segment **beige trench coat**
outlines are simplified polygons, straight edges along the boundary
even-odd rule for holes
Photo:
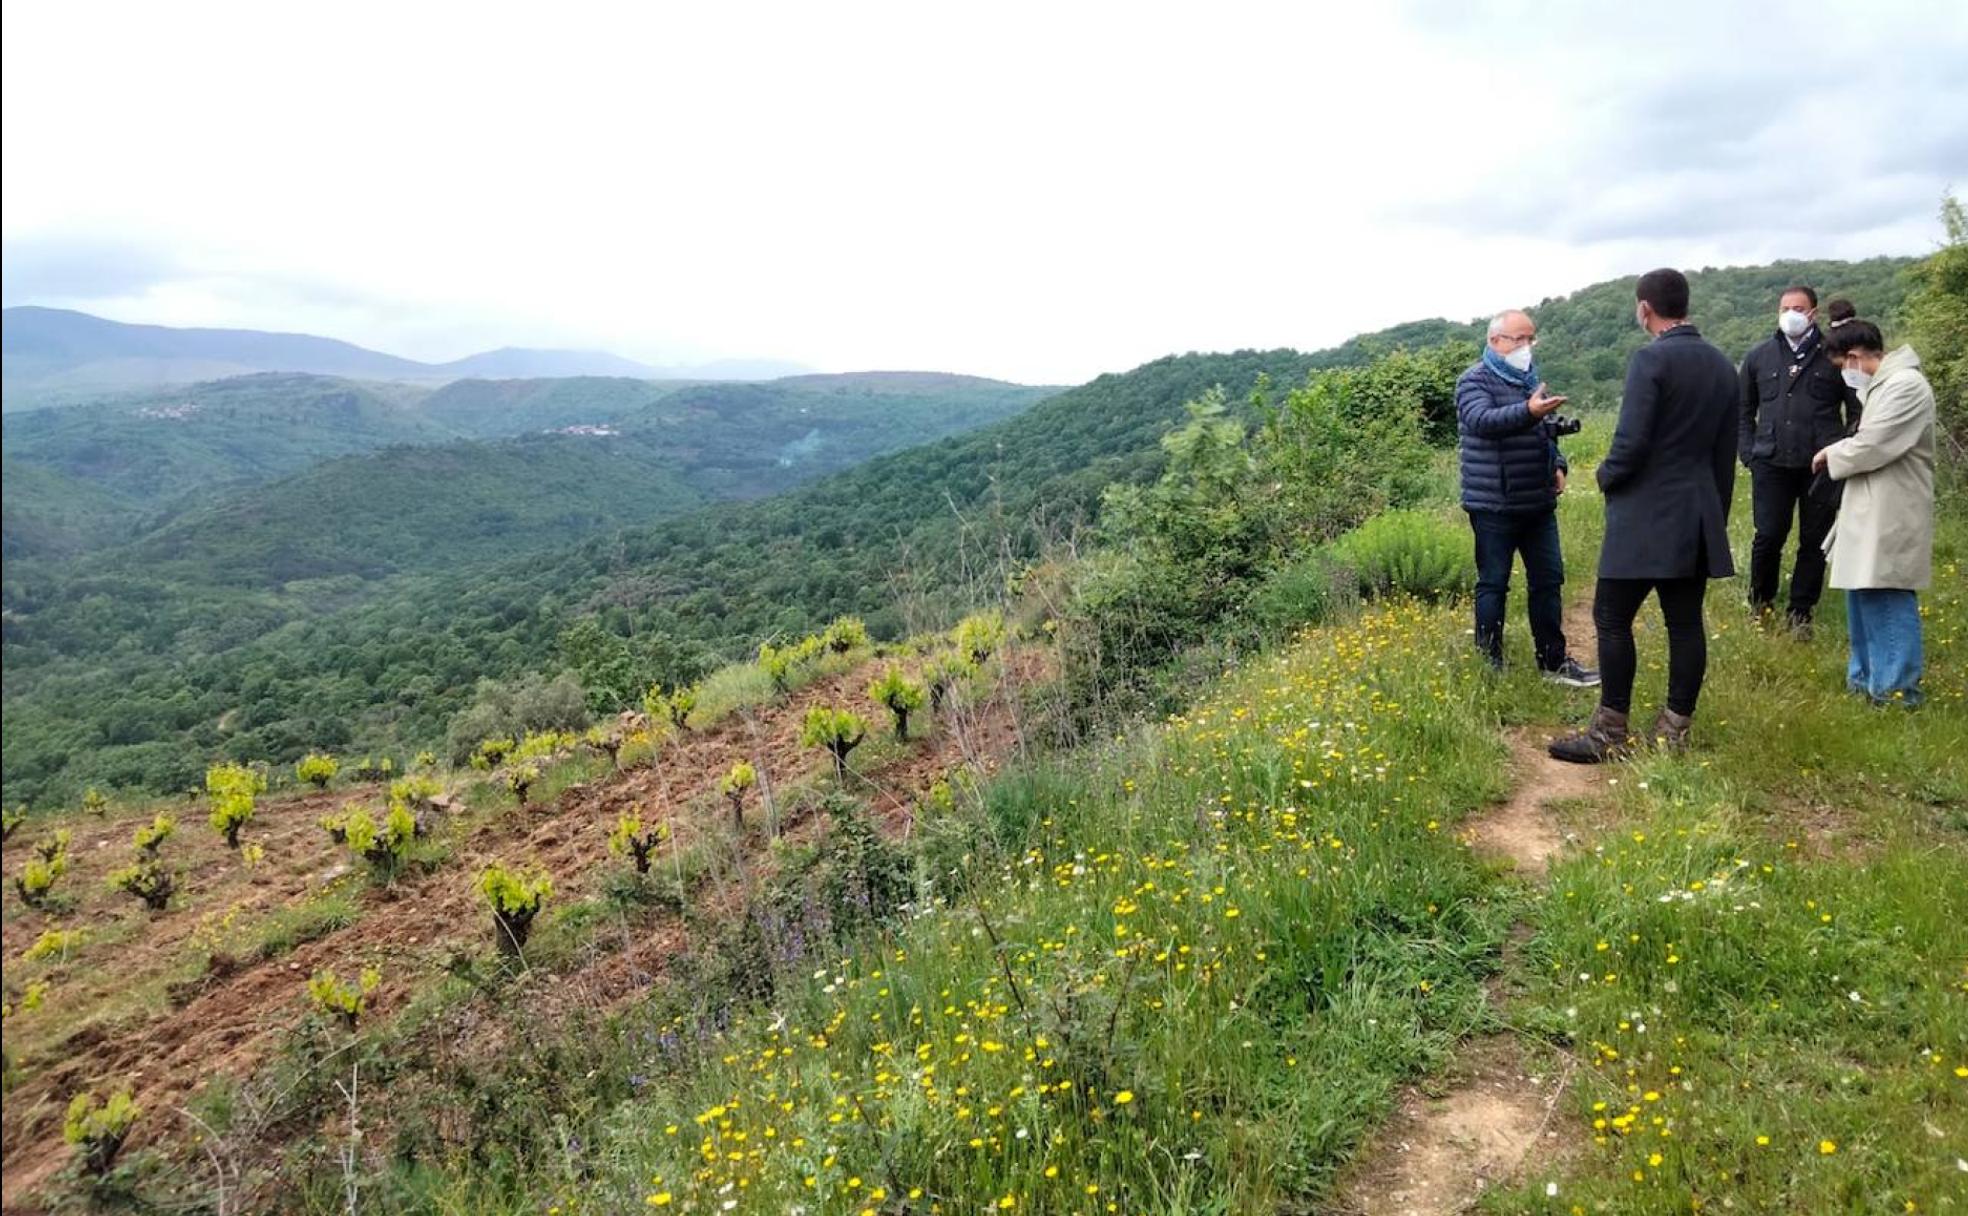
[[[1904,345],[1886,355],[1862,398],[1862,417],[1856,433],[1824,449],[1830,476],[1845,484],[1837,521],[1824,546],[1830,560],[1830,584],[1838,589],[1923,589],[1930,586],[1934,529],[1934,474],[1936,450],[1935,392],[1919,369],[1918,355]]]

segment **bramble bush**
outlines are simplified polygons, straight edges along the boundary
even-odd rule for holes
[[[77,1148],[84,1169],[97,1179],[107,1176],[136,1119],[141,1112],[128,1091],[114,1093],[106,1102],[99,1105],[92,1093],[80,1093],[73,1098],[66,1112],[63,1131],[65,1141]]]
[[[295,770],[297,779],[314,786],[317,790],[324,789],[339,771],[339,764],[332,755],[311,752],[296,764]]]
[[[552,892],[552,881],[538,868],[525,872],[514,871],[495,863],[481,872],[478,887],[493,911],[497,948],[504,954],[517,955],[522,951],[535,918]]]
[[[240,832],[254,816],[256,795],[266,789],[266,777],[256,770],[234,763],[225,763],[209,768],[206,777],[206,788],[211,797],[213,807],[209,822],[223,837],[228,848],[240,848]]]

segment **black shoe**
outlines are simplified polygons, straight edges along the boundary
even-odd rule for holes
[[[1556,667],[1544,669],[1542,673],[1545,680],[1568,687],[1579,688],[1597,687],[1601,681],[1599,671],[1583,668],[1572,656],[1566,656]]]

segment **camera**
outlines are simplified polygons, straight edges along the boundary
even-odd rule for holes
[[[1582,429],[1582,421],[1555,413],[1542,420],[1541,424],[1550,438],[1554,439],[1576,434]]]

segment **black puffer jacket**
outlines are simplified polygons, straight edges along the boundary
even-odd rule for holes
[[[1472,511],[1527,513],[1554,509],[1557,500],[1554,472],[1568,467],[1555,442],[1528,409],[1529,392],[1503,378],[1479,361],[1460,376],[1456,389],[1462,505]]]
[[[1738,457],[1746,466],[1762,462],[1785,468],[1808,468],[1816,452],[1845,436],[1859,421],[1860,407],[1856,394],[1845,385],[1840,371],[1827,356],[1821,340],[1802,362],[1794,360],[1790,346],[1780,332],[1750,350],[1741,368],[1741,407],[1739,415]]]

